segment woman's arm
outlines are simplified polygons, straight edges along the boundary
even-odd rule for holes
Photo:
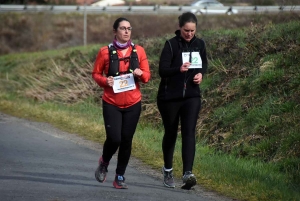
[[[203,47],[200,51],[200,55],[202,62],[202,69],[200,71],[202,75],[202,76],[206,73],[208,65],[206,50],[206,45],[204,41],[202,39],[201,42],[202,43],[201,46]]]
[[[139,67],[142,72],[140,76],[139,75],[140,80],[144,83],[147,83],[150,79],[151,75],[148,61],[147,56],[145,50],[140,46],[136,46],[139,60]]]
[[[159,64],[159,75],[163,78],[174,76],[176,74],[180,73],[180,70],[181,64],[177,66],[174,66],[174,63],[172,67],[171,68],[173,58],[173,54],[177,56],[177,52],[172,52],[172,50],[170,46],[171,45],[167,40],[166,42],[163,49],[161,53]]]
[[[107,49],[101,48],[98,53],[97,57],[94,64],[94,68],[92,74],[93,79],[94,79],[99,86],[102,87],[108,86],[107,81],[107,77],[103,76],[105,67],[105,62],[104,58],[105,56],[104,54],[106,50]],[[107,50],[108,52],[108,49]]]

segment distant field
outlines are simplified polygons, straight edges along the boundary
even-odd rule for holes
[[[58,49],[83,45],[83,15],[77,14],[62,14],[40,13],[16,14],[0,14],[0,55],[12,53],[41,51],[53,49]],[[210,30],[227,29],[233,29],[245,27],[249,27],[253,24],[267,24],[271,23],[275,24],[300,19],[300,13],[286,13],[269,14],[265,15],[261,14],[222,16],[198,16],[198,34],[204,31]],[[162,36],[166,34],[173,34],[177,27],[177,15],[166,15],[162,16],[144,15],[136,16],[128,15],[127,17],[130,21],[134,29],[132,33],[133,40],[141,38],[150,38]],[[99,15],[88,15],[87,24],[87,44],[106,44],[111,42],[112,38],[112,25],[115,19],[121,16],[115,15],[110,15],[103,14]]]

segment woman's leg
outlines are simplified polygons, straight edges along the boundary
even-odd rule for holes
[[[200,111],[201,106],[201,102],[200,98],[189,98],[184,101],[184,103],[181,108],[180,113],[181,124],[182,146],[182,151],[183,169],[183,173],[187,171],[192,171],[195,154],[195,130],[199,113]]]
[[[130,158],[132,146],[132,142],[133,138],[139,119],[141,111],[141,102],[138,102],[138,103],[128,108],[122,109],[122,124],[120,128],[122,129],[121,134],[121,141],[119,149],[117,166],[116,170],[116,174],[120,175],[124,175]]]
[[[121,138],[122,120],[122,113],[118,107],[114,106],[103,101],[103,114],[106,133],[106,139],[104,143],[103,149],[103,153],[102,158],[104,162],[109,163],[110,160],[117,150],[121,142]]]
[[[162,147],[164,160],[164,167],[167,169],[171,169],[173,166],[173,155],[177,137],[179,120],[179,111],[181,102],[167,102],[159,100],[158,99],[157,104],[158,108],[161,115],[165,131],[162,143]]]

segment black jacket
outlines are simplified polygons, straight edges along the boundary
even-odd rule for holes
[[[194,84],[193,79],[196,74],[200,72],[203,76],[207,69],[207,62],[205,42],[201,39],[194,36],[190,42],[186,42],[180,35],[180,31],[178,30],[174,33],[177,35],[168,41],[166,41],[160,57],[159,68],[159,73],[161,80],[159,87],[157,98],[160,100],[178,100],[186,98],[197,97],[201,97],[200,89],[198,84]],[[182,52],[199,52],[200,56],[202,60],[202,68],[190,69],[187,72],[183,73],[180,72],[180,68],[182,64]]]

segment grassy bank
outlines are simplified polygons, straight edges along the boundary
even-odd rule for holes
[[[261,25],[254,23],[250,27],[235,30],[221,29],[217,31],[200,32],[207,43],[209,70],[201,86],[203,94],[203,106],[197,126],[197,151],[194,168],[194,172],[197,176],[201,185],[237,199],[246,200],[299,200],[300,178],[300,127],[298,123],[300,119],[299,67],[300,59],[300,24],[299,20],[286,23]],[[94,59],[100,45],[96,45],[86,48],[81,47],[57,51],[51,51],[35,53],[13,54],[0,57],[0,110],[13,115],[51,123],[60,129],[79,134],[91,140],[102,143],[105,137],[100,106],[100,99],[101,89],[91,80],[91,72]],[[151,64],[152,80],[146,85],[142,85],[143,95],[143,112],[134,140],[133,155],[155,168],[159,169],[162,165],[161,143],[163,132],[160,117],[155,104],[155,99],[158,82],[158,55],[165,40],[171,35],[157,38],[143,38],[135,41],[145,47]],[[174,160],[175,176],[180,177],[181,169],[180,134]]]

